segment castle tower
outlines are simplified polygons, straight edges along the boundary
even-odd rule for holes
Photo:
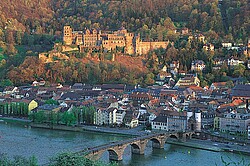
[[[71,45],[72,43],[72,28],[69,26],[64,26],[63,40],[66,45]]]
[[[134,47],[133,42],[134,34],[132,33],[126,33],[125,36],[125,53],[129,54],[131,54],[129,55],[134,54]]]
[[[141,55],[142,53],[141,49],[141,45],[140,42],[141,44],[140,34],[138,34],[135,38],[136,42],[135,40],[135,53]]]

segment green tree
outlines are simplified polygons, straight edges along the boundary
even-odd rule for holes
[[[211,73],[209,73],[205,75],[205,79],[208,83],[210,85],[213,83],[215,78],[213,74]]]
[[[234,86],[234,84],[232,80],[230,80],[226,82],[226,86],[229,88],[233,88]]]
[[[13,159],[11,159],[7,156],[4,154],[0,154],[0,165],[3,166],[38,166],[38,163],[36,157],[33,156],[29,158],[27,158],[20,156],[14,156]]]
[[[38,123],[42,123],[45,122],[47,118],[44,112],[45,111],[41,111],[34,113],[30,115],[30,120],[31,118],[34,122]]]
[[[58,113],[51,111],[50,116],[49,114],[49,118],[50,124],[54,125],[59,123]]]
[[[62,116],[62,119],[61,119],[63,123],[67,125],[68,126],[72,125],[76,123],[76,118],[74,114],[70,112],[66,111],[68,112],[64,112]]]
[[[4,87],[8,86],[12,86],[14,84],[10,81],[12,80],[7,79],[3,79],[0,83],[0,86]]]
[[[45,101],[45,105],[46,104],[58,105],[59,104],[58,101],[51,99],[49,99]]]
[[[115,163],[105,163],[98,161],[93,161],[86,158],[81,155],[73,153],[62,153],[53,158],[51,158],[49,166],[67,166],[71,165],[78,166],[117,166],[117,164]]]
[[[239,76],[243,76],[244,74],[244,72],[246,68],[243,64],[240,64],[234,67],[233,75],[239,77]]]
[[[145,80],[145,84],[150,85],[154,84],[154,74],[153,73],[149,73],[148,75],[147,73]]]

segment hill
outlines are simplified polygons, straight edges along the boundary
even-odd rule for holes
[[[0,27],[4,29],[9,28],[16,30],[26,31],[30,31],[33,29],[41,29],[41,33],[43,32],[42,29],[46,29],[45,28],[46,23],[52,19],[54,15],[51,4],[51,0],[2,0],[4,1],[0,1],[0,16],[1,20],[0,23]]]
[[[10,28],[30,32],[55,34],[57,31],[61,31],[64,25],[68,24],[79,30],[86,28],[98,28],[104,30],[111,30],[118,29],[122,26],[133,32],[138,31],[151,34],[151,36],[159,34],[162,28],[176,28],[187,27],[193,31],[198,30],[204,32],[209,31],[214,31],[222,37],[229,33],[235,38],[245,41],[249,34],[250,23],[249,16],[250,14],[248,0],[225,0],[221,1],[215,0],[181,0],[177,1],[169,0],[123,0],[117,1],[95,0],[14,0],[5,0],[0,2],[0,29]],[[164,22],[170,18],[170,23]]]
[[[93,83],[99,83],[113,81],[117,81],[127,82],[132,84],[143,81],[147,76],[147,84],[151,84],[153,78],[158,72],[158,67],[173,60],[179,60],[183,69],[189,69],[192,59],[201,59],[210,64],[210,70],[212,63],[211,59],[216,56],[223,57],[237,56],[244,59],[241,53],[219,50],[215,53],[203,52],[201,43],[193,43],[189,44],[183,36],[179,33],[182,28],[188,28],[190,33],[202,33],[207,37],[205,41],[215,45],[218,49],[223,41],[246,45],[249,37],[250,27],[250,13],[248,0],[181,0],[177,1],[173,0],[66,0],[2,0],[0,3],[0,79],[6,79],[11,78],[14,83],[27,83],[34,79],[34,76],[39,77],[46,78],[52,82],[67,82],[68,77],[70,82],[83,81]],[[70,25],[75,30],[83,30],[86,28],[94,28],[106,31],[110,31],[125,27],[130,32],[140,33],[141,39],[147,41],[170,41],[174,43],[174,47],[156,51],[159,61],[151,58],[152,52],[147,57],[145,61],[139,58],[118,56],[115,63],[99,61],[97,57],[81,60],[76,56],[86,56],[80,53],[72,56],[70,61],[56,63],[52,65],[41,66],[39,73],[35,73],[29,69],[37,69],[32,65],[26,72],[24,66],[28,66],[30,62],[39,65],[38,61],[34,59],[27,60],[26,56],[32,56],[36,58],[39,53],[51,50],[55,42],[61,41],[63,25]],[[234,71],[228,70],[226,74],[231,76]],[[109,54],[107,60],[113,55]],[[76,63],[77,69],[72,63]]]

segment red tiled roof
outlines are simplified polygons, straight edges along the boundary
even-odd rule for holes
[[[215,82],[212,84],[216,87],[222,87],[226,86],[226,82]]]
[[[240,105],[240,104],[244,102],[240,99],[236,99],[234,100],[233,100],[232,104],[234,104],[236,106]]]
[[[189,88],[195,91],[203,91],[203,88],[198,86],[193,85],[192,84]]]

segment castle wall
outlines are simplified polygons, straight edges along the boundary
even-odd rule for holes
[[[106,40],[103,40],[102,44],[103,48],[110,51],[116,49],[116,47],[125,47],[125,37],[121,35],[113,34],[109,34],[108,33],[107,38]]]
[[[90,30],[86,30],[86,32],[83,36],[83,43],[84,47],[92,47],[99,46],[101,43],[101,35],[100,31],[98,34],[97,30],[94,29],[91,34]]]
[[[161,47],[165,49],[165,47],[166,49],[169,43],[168,41],[158,42],[146,42],[138,41],[137,39],[136,46],[136,53],[140,55],[145,54],[146,54],[150,51],[156,49],[161,48]]]

